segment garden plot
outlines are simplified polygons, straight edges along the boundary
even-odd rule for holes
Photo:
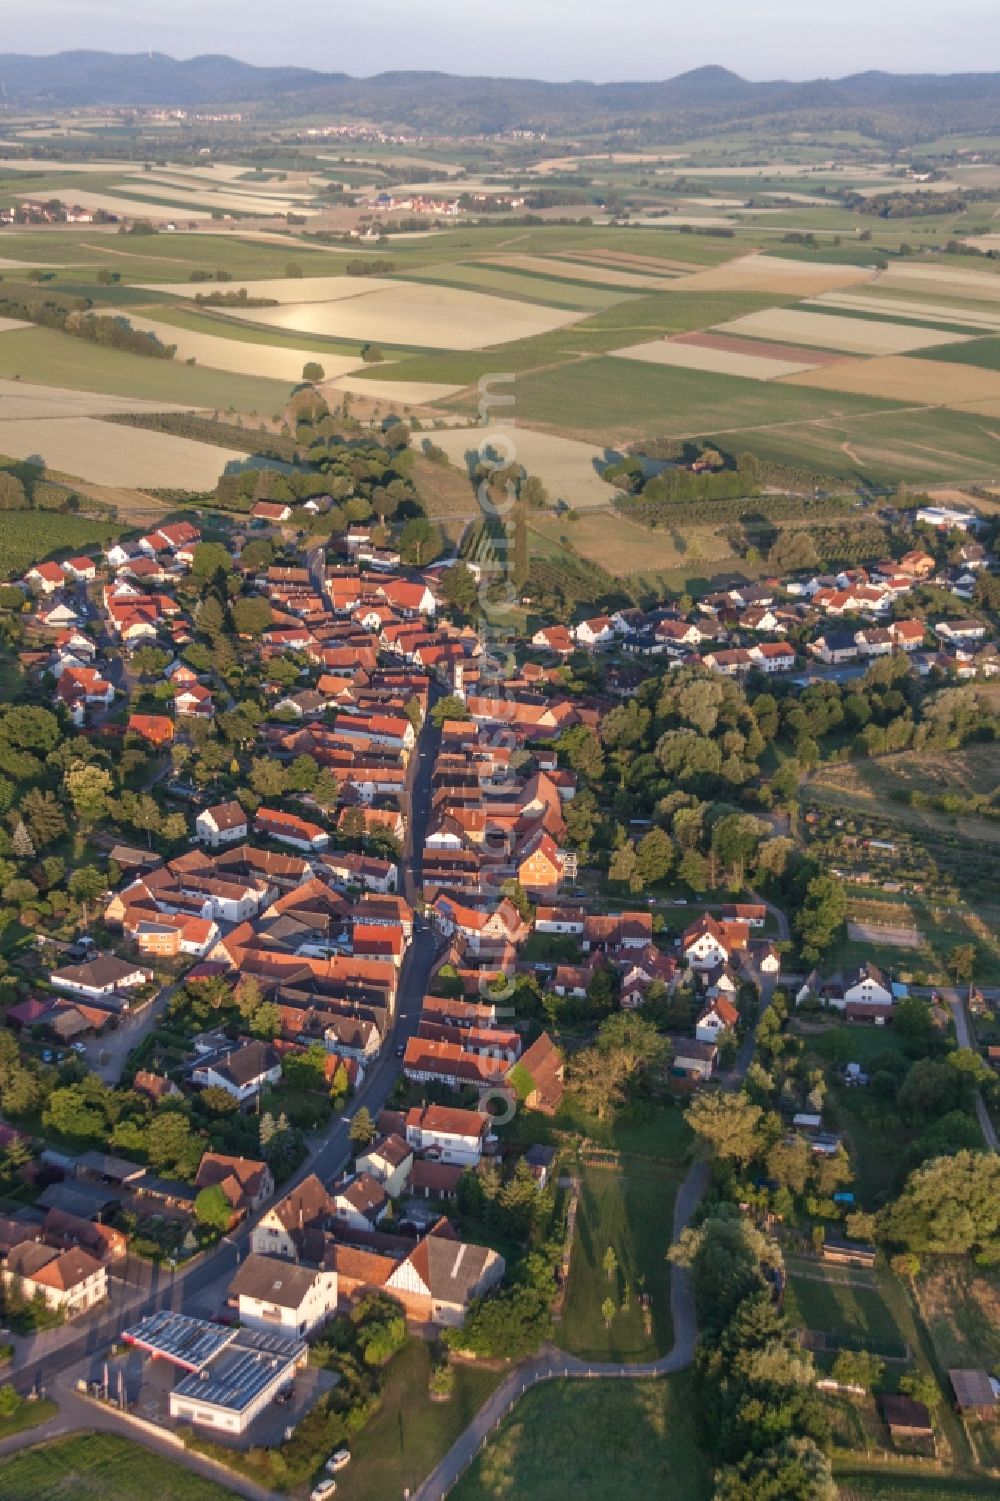
[[[881,358],[851,360],[786,378],[788,384],[934,406],[963,407],[986,403],[990,416],[994,405],[1000,401],[1000,372],[969,365],[900,356],[888,356]]]
[[[167,294],[188,300],[220,291],[245,290],[249,297],[270,299],[282,305],[332,301],[357,297],[372,291],[404,284],[379,277],[330,276],[271,278],[252,280],[233,279],[232,283],[220,284],[213,282],[179,282],[142,285],[141,290]],[[272,310],[265,308],[244,310],[258,321],[260,315]],[[280,236],[282,245],[288,246],[287,240]]]
[[[769,347],[747,341],[745,350],[740,348],[738,340],[721,337],[716,341],[710,336],[696,334],[635,345],[612,352],[616,357],[760,380],[770,380],[807,371],[821,362],[804,356],[800,359],[788,358],[796,352],[788,348],[784,357],[760,351]]]
[[[486,457],[492,452],[504,460],[523,464],[528,473],[539,477],[553,500],[564,500],[571,506],[581,508],[607,506],[617,492],[601,478],[600,472],[613,458],[607,451],[594,445],[518,426],[509,428],[497,427],[458,428],[434,431],[432,442],[445,451],[452,463],[462,467]]]
[[[277,308],[249,309],[226,308],[225,313],[264,325],[315,335],[423,348],[466,350],[486,348],[554,331],[582,318],[582,312],[506,300],[483,293],[456,288],[393,282],[374,277],[375,289],[360,295],[350,295],[338,301],[291,301]]]
[[[879,944],[908,949],[921,949],[925,938],[919,929],[885,926],[879,923],[855,921],[848,921],[847,926],[848,936],[852,941],[873,944]]]
[[[811,261],[801,262],[774,256],[753,254],[677,279],[663,289],[667,291],[737,291],[775,293],[786,293],[796,296],[815,296],[834,289],[871,281],[872,272],[868,268]]]
[[[217,369],[295,383],[301,381],[304,366],[312,361],[321,364],[327,379],[347,374],[362,363],[360,356],[329,355],[292,347],[276,346],[189,330],[131,314],[129,320],[135,329],[152,334],[165,345],[176,345],[176,358],[181,361],[194,360],[197,364]]]
[[[0,420],[0,450],[18,460],[40,459],[48,470],[105,485],[158,489],[165,488],[202,491],[213,486],[230,463],[242,466],[248,461],[245,453],[143,429],[102,422],[92,417]]]
[[[850,353],[876,356],[902,353],[911,350],[961,342],[965,336],[939,330],[811,311],[794,308],[775,308],[761,310],[717,326],[717,331],[797,344],[809,344]]]

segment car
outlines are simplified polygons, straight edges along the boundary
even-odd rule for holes
[[[43,1063],[51,1063],[53,1060],[53,1052],[49,1049],[44,1049],[41,1054]]]
[[[395,1055],[398,1058],[403,1058],[405,1055],[405,1044],[401,1044],[396,1046]]]
[[[327,1460],[325,1468],[329,1471],[336,1473],[345,1468],[351,1462],[351,1455],[349,1450],[345,1448],[340,1448]]]
[[[333,1478],[327,1478],[320,1481],[312,1490],[310,1494],[310,1501],[325,1501],[336,1492],[337,1484]]]
[[[86,1046],[82,1041],[77,1041],[71,1045],[74,1052],[78,1054],[84,1054],[86,1051]]]

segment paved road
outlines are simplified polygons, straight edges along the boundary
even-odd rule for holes
[[[965,999],[957,990],[950,988],[942,988],[939,992],[951,1009],[955,1024],[957,1042],[961,1048],[974,1048],[974,1042],[971,1035]],[[982,1097],[981,1092],[977,1090],[975,1096],[976,1114],[986,1142],[991,1151],[996,1152],[998,1148],[997,1134]]]
[[[649,1363],[587,1363],[548,1344],[537,1355],[510,1372],[424,1483],[412,1495],[412,1501],[442,1501],[522,1396],[540,1381],[555,1379],[633,1379],[652,1378],[681,1371],[692,1363],[698,1327],[687,1272],[674,1266],[671,1271],[671,1308],[675,1342],[666,1356]],[[707,1186],[710,1170],[708,1162],[696,1162],[678,1192],[673,1221],[673,1235],[676,1239],[690,1220]]]
[[[217,1311],[236,1268],[249,1247],[251,1230],[265,1209],[245,1222],[213,1250],[176,1271],[150,1267],[143,1284],[112,1278],[109,1301],[84,1320],[43,1332],[20,1344],[14,1382],[25,1393],[38,1383],[51,1386],[68,1366],[107,1347],[119,1334],[123,1326],[162,1306],[205,1315]],[[413,938],[401,968],[394,1025],[386,1044],[344,1113],[312,1148],[305,1161],[281,1189],[285,1193],[312,1172],[326,1183],[342,1170],[351,1156],[348,1133],[351,1117],[364,1106],[375,1116],[384,1106],[403,1070],[397,1052],[416,1031],[438,945],[432,928],[419,917],[415,919]],[[430,802],[430,783],[438,732],[428,723],[411,760],[411,809],[408,821],[408,851],[403,863],[404,889],[411,898],[415,894]],[[420,757],[426,739],[432,754]]]

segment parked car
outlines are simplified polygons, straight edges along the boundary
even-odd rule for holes
[[[332,1496],[336,1490],[337,1484],[334,1479],[328,1478],[320,1481],[312,1490],[310,1494],[310,1501],[328,1501],[328,1498]]]
[[[327,1460],[325,1468],[329,1471],[336,1473],[345,1468],[351,1462],[351,1455],[349,1450],[345,1448],[340,1448]]]

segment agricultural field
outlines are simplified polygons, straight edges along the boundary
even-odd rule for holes
[[[860,813],[877,809],[880,814],[911,828],[950,829],[969,839],[991,843],[1000,842],[1000,820],[976,815],[964,815],[959,805],[948,813],[908,805],[902,795],[953,796],[960,802],[971,797],[991,797],[996,791],[996,760],[993,746],[975,744],[951,753],[908,751],[847,764],[824,766],[807,779],[808,794]]]
[[[863,355],[885,355],[959,341],[962,336],[950,332],[859,317],[847,317],[795,308],[783,308],[751,314],[718,327],[719,331],[735,335],[780,341]]]
[[[712,1475],[695,1437],[692,1394],[686,1376],[658,1380],[545,1382],[528,1392],[450,1494],[454,1501],[509,1501],[513,1496],[530,1497],[532,1501],[604,1501],[615,1494],[648,1495],[667,1501],[709,1501]]]
[[[840,1501],[1000,1501],[1000,1481],[964,1475],[960,1476],[923,1472],[912,1467],[885,1467],[870,1471],[848,1460],[835,1466],[835,1476],[839,1489]]]
[[[753,379],[768,380],[809,370],[822,361],[818,351],[808,351],[809,358],[797,359],[795,349],[749,341],[742,348],[740,340],[706,333],[681,335],[673,339],[637,345],[613,352],[617,357]]]
[[[900,355],[862,360],[852,360],[791,376],[790,383],[815,389],[845,391],[856,395],[886,397],[913,405],[961,407],[993,417],[1000,411],[1000,371],[964,365],[950,355],[946,363],[927,358],[921,359]]]
[[[453,464],[471,471],[481,460],[492,458],[499,463],[518,461],[532,474],[538,476],[546,487],[553,502],[561,499],[581,508],[607,506],[614,496],[615,489],[601,478],[601,470],[616,457],[613,452],[582,442],[513,425],[505,427],[501,421],[494,426],[443,429],[434,433],[432,441],[446,453]],[[508,388],[502,385],[496,389],[501,396]],[[361,382],[353,389],[363,390],[365,383]]]
[[[226,468],[253,466],[246,453],[147,430],[103,422],[90,416],[28,420],[0,420],[0,444],[3,452],[14,459],[38,461],[51,473],[79,476],[101,485],[198,491],[211,488]]]
[[[577,311],[508,299],[453,287],[413,283],[407,284],[377,278],[373,289],[360,289],[336,300],[288,302],[277,308],[226,309],[227,315],[278,328],[340,338],[407,345],[415,348],[482,349],[549,332],[583,316]],[[352,284],[363,279],[351,278]]]
[[[317,360],[316,352],[309,349],[267,344],[238,338],[222,337],[214,333],[191,331],[129,311],[129,321],[134,329],[152,334],[165,345],[175,345],[175,360],[220,370],[294,384],[301,381],[304,364]],[[363,363],[358,349],[351,355],[338,355],[332,351],[320,360],[327,379],[346,374]]]
[[[114,397],[139,398],[168,405],[239,411],[244,414],[269,416],[284,409],[290,390],[289,384],[250,375],[189,367],[181,361],[143,357],[73,338],[52,329],[32,327],[0,336],[0,381],[22,381],[34,384],[59,387],[61,391],[99,393]]]
[[[673,1337],[670,1310],[670,1272],[664,1256],[672,1238],[673,1202],[677,1184],[675,1174],[629,1160],[622,1171],[594,1167],[581,1169],[581,1190],[569,1279],[561,1319],[556,1328],[555,1341],[571,1353],[593,1360],[644,1361],[666,1353]],[[610,1246],[617,1261],[610,1276],[603,1262]],[[609,1297],[616,1308],[608,1325],[602,1306]],[[648,1310],[642,1307],[644,1297],[649,1299]]]
[[[120,532],[121,527],[110,523],[94,521],[77,515],[42,511],[6,512],[0,531],[0,577],[7,579],[20,576],[34,563],[61,552],[73,553],[104,543]]]
[[[0,1468],[0,1501],[62,1501],[71,1494],[75,1501],[134,1501],[137,1495],[169,1495],[173,1501],[222,1501],[231,1494],[228,1488],[214,1483],[135,1444],[111,1434],[90,1434],[61,1439],[6,1458]]]

